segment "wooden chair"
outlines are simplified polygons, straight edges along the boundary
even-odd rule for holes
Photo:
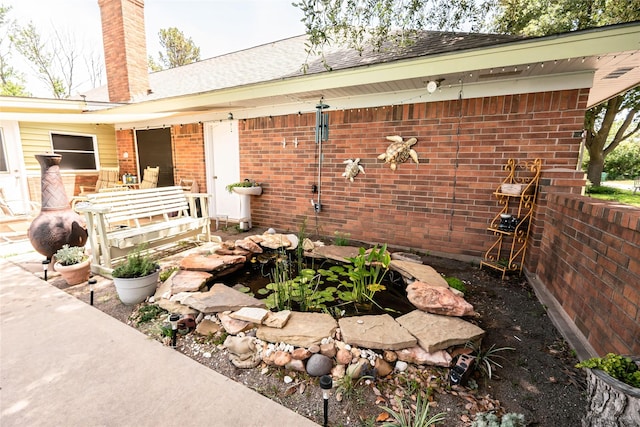
[[[98,174],[98,178],[94,186],[80,186],[80,196],[83,196],[87,194],[94,193],[98,192],[106,188],[115,187],[119,186],[119,167],[112,168],[106,167],[99,170]]]
[[[139,185],[140,190],[141,189],[154,188],[158,187],[157,186],[159,171],[159,166],[157,167],[147,167],[143,172],[143,178]]]

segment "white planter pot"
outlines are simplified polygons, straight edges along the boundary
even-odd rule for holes
[[[138,304],[145,301],[147,297],[151,296],[155,293],[159,277],[159,270],[150,275],[137,278],[112,278],[118,295],[122,303],[126,305]]]

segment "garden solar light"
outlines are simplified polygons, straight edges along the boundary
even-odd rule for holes
[[[43,269],[43,276],[45,281],[49,280],[48,279],[48,265],[50,264],[50,260],[49,259],[45,259],[47,260],[42,261]]]
[[[171,324],[171,330],[172,328],[171,337],[171,346],[172,348],[176,348],[177,333],[178,326],[178,322],[180,318],[181,317],[177,314],[172,314],[169,316],[169,320]]]
[[[324,403],[324,427],[327,427],[328,423],[328,407],[329,391],[332,387],[332,378],[328,375],[323,375],[320,379],[320,385],[322,392]]]
[[[90,278],[88,282],[90,291],[90,305],[93,306],[94,298],[94,287],[97,282],[98,281],[94,278]]]

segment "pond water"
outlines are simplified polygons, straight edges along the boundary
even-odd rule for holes
[[[408,301],[405,290],[406,286],[401,274],[389,269],[382,282],[386,289],[375,293],[374,299],[376,303],[368,307],[357,306],[353,302],[346,303],[336,298],[335,302],[325,303],[329,308],[334,307],[345,311],[344,316],[375,314],[389,313],[394,318],[412,311],[416,308]],[[216,279],[216,282],[221,282],[230,287],[241,285],[250,289],[255,298],[264,299],[268,295],[260,295],[259,290],[266,287],[271,281],[275,263],[281,255],[274,251],[259,258],[255,258],[241,269],[229,275]],[[316,270],[329,268],[340,264],[332,261],[323,259],[306,258],[303,267]],[[296,262],[290,257],[283,262],[290,267],[290,278],[297,276]],[[337,283],[325,283],[318,288],[323,289],[328,286],[338,287]],[[280,257],[280,262],[284,261]]]

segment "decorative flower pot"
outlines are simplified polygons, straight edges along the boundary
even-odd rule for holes
[[[603,371],[596,369],[587,369],[587,391],[588,405],[587,412],[582,421],[582,427],[640,426],[640,388],[635,388],[612,377]],[[631,356],[631,359],[637,362],[640,358]]]
[[[54,265],[55,271],[59,272],[63,278],[70,286],[79,284],[85,282],[89,280],[90,272],[90,259],[88,259],[80,263],[65,266],[57,262]]]
[[[159,277],[159,270],[150,275],[136,278],[112,278],[118,295],[122,303],[126,305],[131,305],[140,303],[145,301],[147,297],[151,296],[155,293]]]

